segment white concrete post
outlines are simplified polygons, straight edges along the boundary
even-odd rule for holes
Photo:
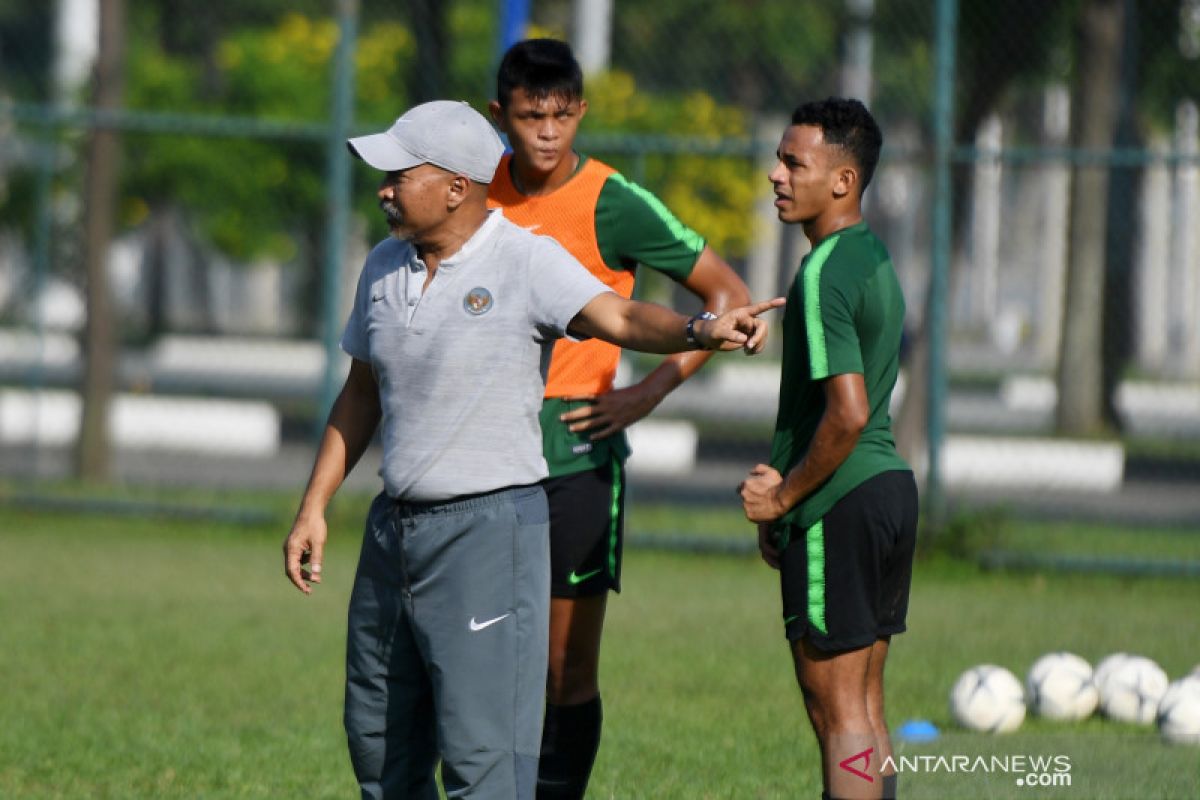
[[[872,92],[873,37],[871,25],[871,19],[874,12],[875,0],[846,0],[846,9],[851,19],[851,23],[845,39],[845,58],[842,65],[841,90],[844,96],[859,99],[869,107],[871,102]]]
[[[572,14],[572,48],[585,76],[604,71],[609,67],[611,51],[611,34],[612,0],[574,0]]]
[[[1039,365],[1051,370],[1056,369],[1060,346],[1067,260],[1068,219],[1071,165],[1063,162],[1050,162],[1040,172],[1043,183],[1043,204],[1041,225],[1038,230],[1040,270],[1036,355]],[[1044,98],[1043,139],[1048,147],[1066,146],[1070,124],[1070,91],[1064,84],[1048,87]]]
[[[1163,160],[1155,159],[1144,169],[1140,191],[1138,238],[1134,258],[1136,329],[1136,356],[1140,367],[1149,372],[1156,372],[1166,365],[1168,349],[1168,332],[1171,321],[1170,256],[1171,221],[1171,170],[1164,158],[1170,153],[1170,139],[1161,137],[1150,142],[1150,149]]]
[[[1184,335],[1180,368],[1186,376],[1200,375],[1200,233],[1196,230],[1200,222],[1200,165],[1195,160],[1200,148],[1200,115],[1194,102],[1185,100],[1177,107],[1176,152],[1184,158],[1177,166],[1175,185],[1175,211],[1173,245],[1173,259],[1178,280],[1179,296],[1184,305],[1181,310]]]
[[[99,0],[58,0],[55,28],[54,85],[55,101],[65,106],[77,106],[82,99],[79,95],[90,79],[99,50]]]
[[[980,157],[975,166],[972,193],[970,305],[969,319],[972,324],[986,326],[989,330],[996,317],[998,302],[998,286],[1002,167],[998,156],[1002,146],[1003,124],[998,115],[993,114],[985,118],[976,134],[976,144]]]

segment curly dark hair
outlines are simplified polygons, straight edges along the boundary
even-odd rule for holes
[[[583,77],[581,68],[567,43],[556,39],[543,38],[520,41],[511,46],[502,59],[497,74],[497,100],[503,108],[508,106],[513,90],[521,88],[532,97],[539,100],[552,96],[570,100],[581,99],[583,94]]]
[[[850,156],[860,169],[861,185],[860,194],[865,191],[873,175],[879,159],[883,138],[879,127],[866,107],[858,99],[830,97],[824,100],[805,103],[795,109],[791,121],[793,125],[811,125],[821,128],[825,142],[840,148]]]

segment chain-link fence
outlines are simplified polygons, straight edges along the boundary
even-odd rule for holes
[[[787,286],[808,243],[775,220],[766,173],[791,108],[804,100],[842,93],[867,99],[886,135],[883,162],[866,200],[868,220],[889,246],[905,287],[910,321],[904,380],[895,404],[896,433],[905,453],[959,503],[1004,502],[1055,514],[1127,513],[1174,523],[1200,522],[1200,328],[1200,177],[1196,103],[1200,96],[1200,0],[1063,0],[907,0],[578,2],[321,0],[240,2],[67,0],[38,4],[0,0],[0,448],[8,475],[41,476],[70,472],[81,419],[89,361],[109,373],[113,400],[106,414],[118,475],[156,477],[200,469],[206,452],[221,479],[300,481],[314,430],[346,366],[333,348],[366,247],[385,234],[368,169],[350,163],[340,143],[346,132],[377,129],[417,100],[456,96],[484,110],[506,36],[547,35],[570,39],[585,66],[590,107],[579,145],[653,191],[737,268],[758,298]],[[635,433],[636,499],[724,497],[767,448],[777,391],[777,354],[753,362],[723,357],[678,390]],[[649,275],[638,291],[688,310],[696,301]],[[97,190],[97,138],[113,141],[111,193]],[[88,302],[113,336],[111,349],[98,348]],[[94,305],[97,278],[112,305]],[[102,241],[102,271],[87,266]],[[634,377],[651,362],[630,358]]]

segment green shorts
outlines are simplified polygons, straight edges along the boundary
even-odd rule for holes
[[[602,594],[610,590],[619,592],[623,542],[623,514],[625,494],[624,467],[618,459],[612,457],[608,464],[567,475],[548,478],[542,484],[546,490],[550,512],[551,593],[553,597],[576,597]]]
[[[822,519],[806,530],[786,526],[782,532],[786,539],[780,570],[784,623],[788,640],[806,639],[825,652],[855,649],[873,644],[876,640],[905,630],[917,528],[917,489],[910,471],[887,471],[869,478],[838,501]]]

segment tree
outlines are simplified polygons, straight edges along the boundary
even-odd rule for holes
[[[0,0],[0,95],[22,100],[37,99],[46,100],[51,94],[51,67],[54,50],[53,41],[55,4],[50,2],[30,4],[24,0]]]
[[[286,130],[278,137],[130,134],[133,141],[123,187],[125,222],[130,227],[145,226],[152,236],[171,229],[185,229],[206,246],[240,263],[268,257],[316,276],[325,209],[325,154],[322,141],[286,136]],[[233,116],[270,123],[322,123],[327,118],[330,101],[330,67],[338,32],[334,20],[287,13],[268,27],[244,27],[222,33],[211,45],[211,55],[167,52],[160,38],[146,35],[137,41],[131,54],[129,105],[139,110]],[[359,38],[356,56],[356,117],[375,125],[395,117],[406,102],[402,89],[404,72],[414,53],[413,36],[397,21],[376,23]],[[354,197],[357,208],[370,220],[378,216],[373,197],[362,192]],[[316,309],[315,283],[307,301]],[[316,320],[315,314],[301,314],[302,318]]]
[[[1066,0],[1011,0],[1005,3],[964,3],[961,7],[955,104],[954,143],[970,142],[985,116],[995,110],[1008,90],[1019,82],[1046,75],[1071,8]],[[922,317],[923,322],[912,334],[905,360],[906,374],[905,396],[894,426],[898,449],[912,462],[926,447],[929,368],[928,332],[924,321],[929,318],[928,310]],[[969,168],[961,165],[953,171],[951,187],[954,239],[961,242],[969,205],[964,202],[971,175]],[[960,278],[957,259],[951,259],[948,297],[953,297]],[[904,9],[890,8],[892,13],[904,13]]]
[[[844,3],[797,3],[786,0],[736,0],[718,3],[700,3],[693,0],[658,0],[652,3],[616,0],[613,20],[612,65],[635,74],[651,91],[667,93],[686,92],[702,89],[720,103],[735,103],[750,111],[792,109],[805,97],[822,96],[836,90],[838,55]]]
[[[1105,299],[1106,239],[1109,169],[1106,164],[1083,163],[1075,166],[1072,184],[1068,246],[1068,265],[1061,353],[1058,369],[1058,403],[1056,421],[1059,432],[1075,435],[1092,435],[1103,429],[1104,411],[1102,345],[1104,333],[1102,314]],[[1072,127],[1072,145],[1086,151],[1106,151],[1112,148],[1116,132],[1120,79],[1120,64],[1126,8],[1126,0],[1086,0],[1079,23],[1079,50],[1081,58],[1075,84],[1076,123]]]
[[[77,457],[78,474],[84,480],[101,481],[108,477],[109,465],[108,418],[115,371],[115,326],[107,276],[107,256],[113,228],[117,196],[118,163],[120,150],[117,131],[99,127],[92,130],[87,150],[88,171],[85,192],[84,248],[86,277],[87,317],[84,334],[84,354],[83,409]],[[122,106],[124,41],[124,0],[100,0],[100,27],[99,50],[94,87],[94,106],[101,111],[115,111]]]
[[[411,67],[408,81],[409,93],[415,104],[443,98],[448,70],[447,4],[441,0],[412,0],[409,7],[412,28],[416,45],[416,57]]]
[[[268,256],[284,262],[322,251],[315,238],[323,229],[323,152],[319,146],[303,141],[137,134],[138,147],[131,153],[125,188],[130,224],[160,228],[156,216],[180,217],[197,236],[236,260]],[[328,69],[336,32],[330,20],[287,14],[270,27],[248,27],[226,32],[212,43],[211,70],[200,56],[171,54],[151,35],[138,42],[132,54],[130,105],[138,109],[231,114],[258,119],[323,121],[328,111]],[[725,252],[744,252],[749,240],[750,209],[760,177],[749,172],[740,158],[688,156],[646,158],[646,180],[662,191],[667,202]],[[627,73],[617,72],[589,80],[588,90],[594,101],[585,132],[666,133],[711,138],[746,137],[750,125],[739,108],[719,104],[703,92],[652,94],[641,89]],[[415,99],[403,91],[419,58],[417,37],[398,19],[365,27],[357,45],[356,116],[364,130],[384,126]],[[489,87],[477,79],[482,66],[475,47],[457,46],[441,84],[474,88],[478,108]],[[486,32],[486,9],[469,3],[448,19],[456,41],[476,43]],[[386,235],[371,191],[355,194],[356,209],[372,224],[371,237]],[[362,185],[372,186],[377,177],[361,167]]]

